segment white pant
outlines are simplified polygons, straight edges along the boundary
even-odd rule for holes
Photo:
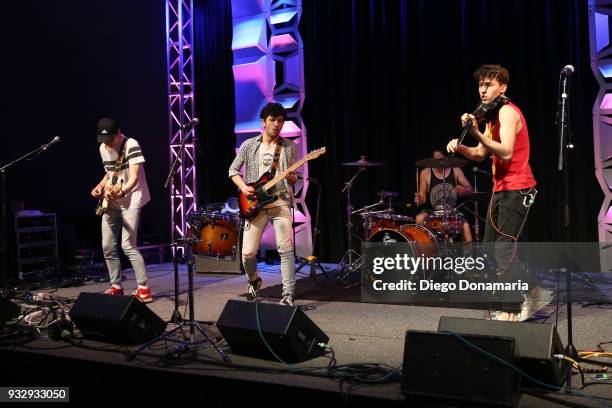
[[[118,209],[113,209],[109,208],[102,216],[102,244],[104,257],[106,261],[110,277],[110,283],[120,285],[121,283],[121,266],[117,249],[117,242],[121,233],[121,246],[123,251],[130,261],[134,270],[138,285],[147,285],[147,278],[144,260],[137,246],[137,233],[139,221],[140,208]]]
[[[293,249],[292,224],[292,216],[290,207],[286,205],[282,205],[274,208],[264,209],[251,221],[246,221],[243,237],[242,256],[242,261],[249,280],[252,281],[258,277],[257,264],[256,258],[262,235],[268,222],[271,221],[275,232],[277,247],[281,261],[281,271],[283,290],[283,295],[294,295],[295,287],[295,259]]]

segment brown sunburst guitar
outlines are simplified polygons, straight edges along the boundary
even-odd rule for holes
[[[286,177],[290,173],[294,171],[308,161],[317,158],[326,152],[326,148],[322,147],[309,153],[305,156],[296,162],[284,171],[272,178],[270,171],[265,173],[255,182],[246,185],[253,187],[255,191],[253,195],[247,197],[241,190],[239,193],[239,201],[240,213],[242,217],[248,220],[254,219],[264,206],[276,200],[278,196],[268,193],[275,185]]]

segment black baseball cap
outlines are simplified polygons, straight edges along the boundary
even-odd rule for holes
[[[116,121],[110,118],[102,118],[97,125],[97,143],[110,143],[113,139],[119,129],[119,127]]]

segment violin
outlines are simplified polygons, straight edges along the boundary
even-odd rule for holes
[[[502,106],[510,102],[509,98],[503,95],[500,95],[492,101],[487,103],[481,102],[472,114],[476,119],[477,123],[481,123],[486,120],[486,121],[490,121],[494,120]],[[463,126],[462,132],[460,138],[459,136],[458,144],[462,144],[464,139],[473,123],[469,122]],[[454,157],[454,154],[451,156]]]

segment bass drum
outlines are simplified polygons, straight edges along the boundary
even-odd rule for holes
[[[190,234],[193,238],[200,239],[192,247],[194,254],[215,257],[227,257],[231,255],[232,259],[236,259],[239,232],[240,226],[238,217],[233,214],[223,214],[219,212],[201,212],[193,215],[189,221],[191,225]]]
[[[409,256],[418,257],[424,256],[429,257],[437,256],[439,252],[438,242],[434,234],[426,228],[420,225],[412,224],[408,224],[393,228],[374,228],[368,239],[369,242],[377,242],[385,244],[402,243],[408,243],[411,247]],[[423,279],[428,279],[432,277],[433,271],[421,270]]]
[[[373,228],[368,240],[370,242],[392,243],[401,242],[406,242],[418,244],[424,248],[422,249],[428,248],[432,249],[426,252],[434,256],[437,252],[438,246],[435,235],[429,230],[421,225],[411,224],[405,224],[396,228],[378,227]]]

